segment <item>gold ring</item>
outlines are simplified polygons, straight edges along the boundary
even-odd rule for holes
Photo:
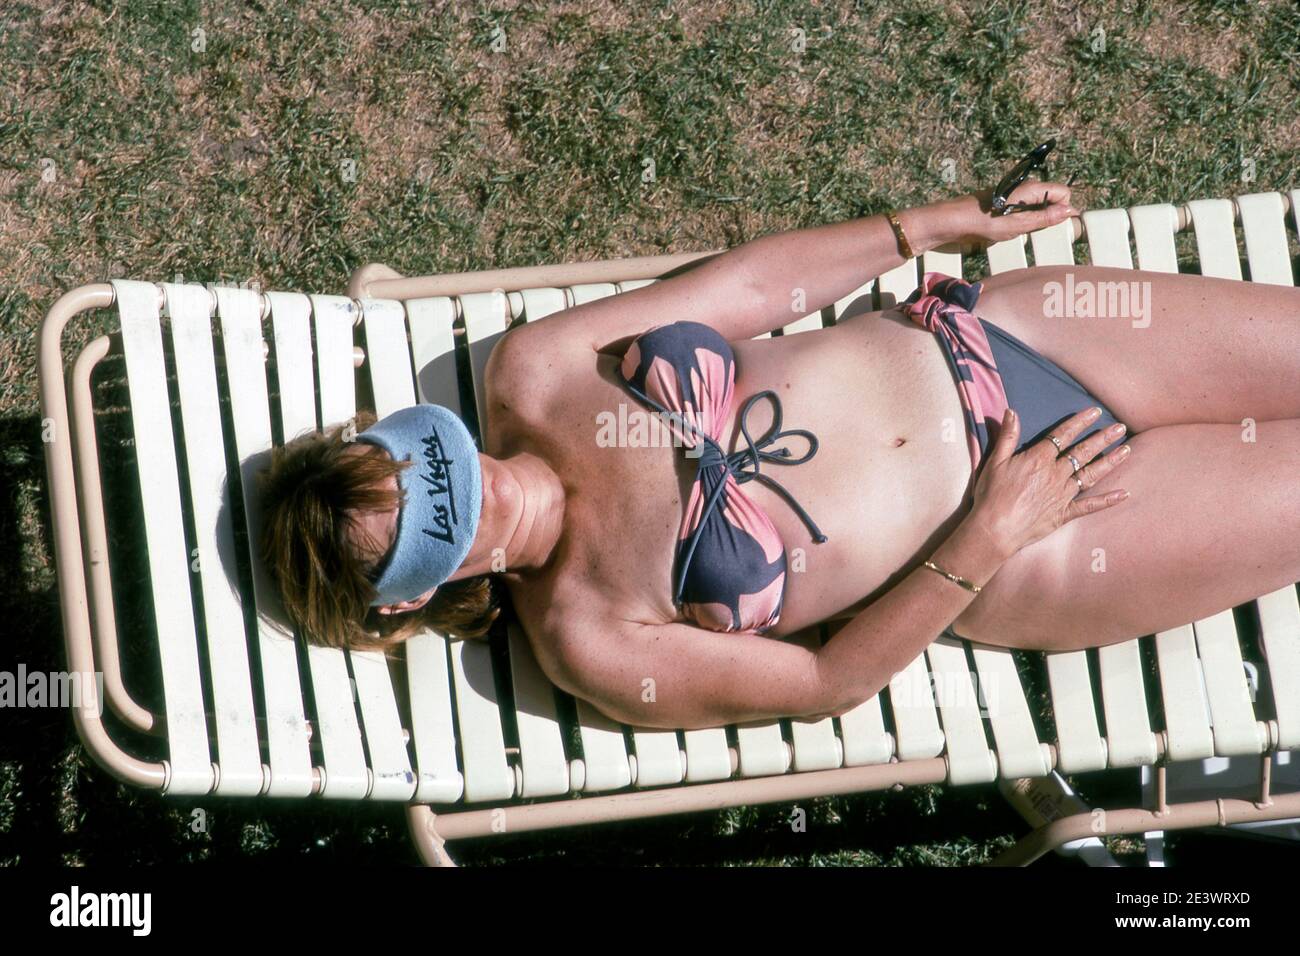
[[[1049,433],[1048,437],[1058,450],[1058,454],[1062,453],[1063,449],[1061,444],[1059,440],[1053,435]]]

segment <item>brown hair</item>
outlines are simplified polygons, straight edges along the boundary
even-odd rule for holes
[[[500,595],[490,577],[481,576],[443,583],[424,606],[414,611],[384,615],[369,605],[378,593],[371,578],[384,556],[372,538],[366,542],[372,554],[362,554],[353,534],[360,530],[352,514],[367,511],[388,511],[401,503],[401,492],[387,486],[387,480],[411,464],[376,454],[343,454],[357,433],[376,421],[374,413],[363,411],[350,421],[334,426],[324,433],[311,432],[273,450],[270,465],[257,476],[263,519],[258,552],[279,592],[288,617],[310,643],[342,648],[377,649],[390,647],[426,629],[461,638],[484,636],[500,611]]]

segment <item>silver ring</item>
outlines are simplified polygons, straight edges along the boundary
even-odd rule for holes
[[[1081,466],[1078,460],[1072,455],[1065,455],[1071,463],[1075,474],[1077,474],[1081,470]]]
[[[1059,440],[1053,435],[1049,434],[1048,437],[1050,441],[1054,444],[1058,451],[1058,455],[1063,452],[1062,446]]]

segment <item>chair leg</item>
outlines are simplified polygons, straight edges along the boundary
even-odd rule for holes
[[[418,853],[424,865],[434,867],[456,867],[457,865],[446,850],[445,841],[437,831],[435,824],[436,817],[428,805],[412,805],[407,807],[407,819],[412,838]]]
[[[1046,854],[1086,834],[1086,828],[1092,817],[1091,811],[1049,822],[1035,829],[991,861],[988,865],[1001,867],[1028,866]],[[1085,832],[1077,834],[1071,831],[1083,827]]]

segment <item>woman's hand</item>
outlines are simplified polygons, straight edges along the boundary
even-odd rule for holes
[[[1009,203],[1043,204],[1043,208],[1009,213],[1005,215],[994,215],[991,210],[992,188],[941,202],[949,219],[951,235],[966,249],[979,248],[1051,226],[1080,213],[1070,203],[1071,189],[1063,184],[1029,179],[1012,191],[1007,199]]]
[[[1061,442],[1062,454],[1047,437],[1015,454],[1020,432],[1020,419],[1009,408],[989,457],[982,468],[974,490],[974,503],[969,519],[991,538],[999,553],[1007,557],[1043,537],[1070,520],[1108,508],[1129,497],[1127,491],[1119,489],[1103,495],[1085,496],[1080,493],[1092,487],[1127,458],[1130,447],[1126,444],[1103,459],[1094,461],[1101,450],[1121,436],[1106,428],[1075,444],[1075,439],[1097,418],[1096,409],[1088,409],[1071,417],[1051,432]],[[1076,482],[1074,468],[1067,455],[1073,455],[1080,465]]]

